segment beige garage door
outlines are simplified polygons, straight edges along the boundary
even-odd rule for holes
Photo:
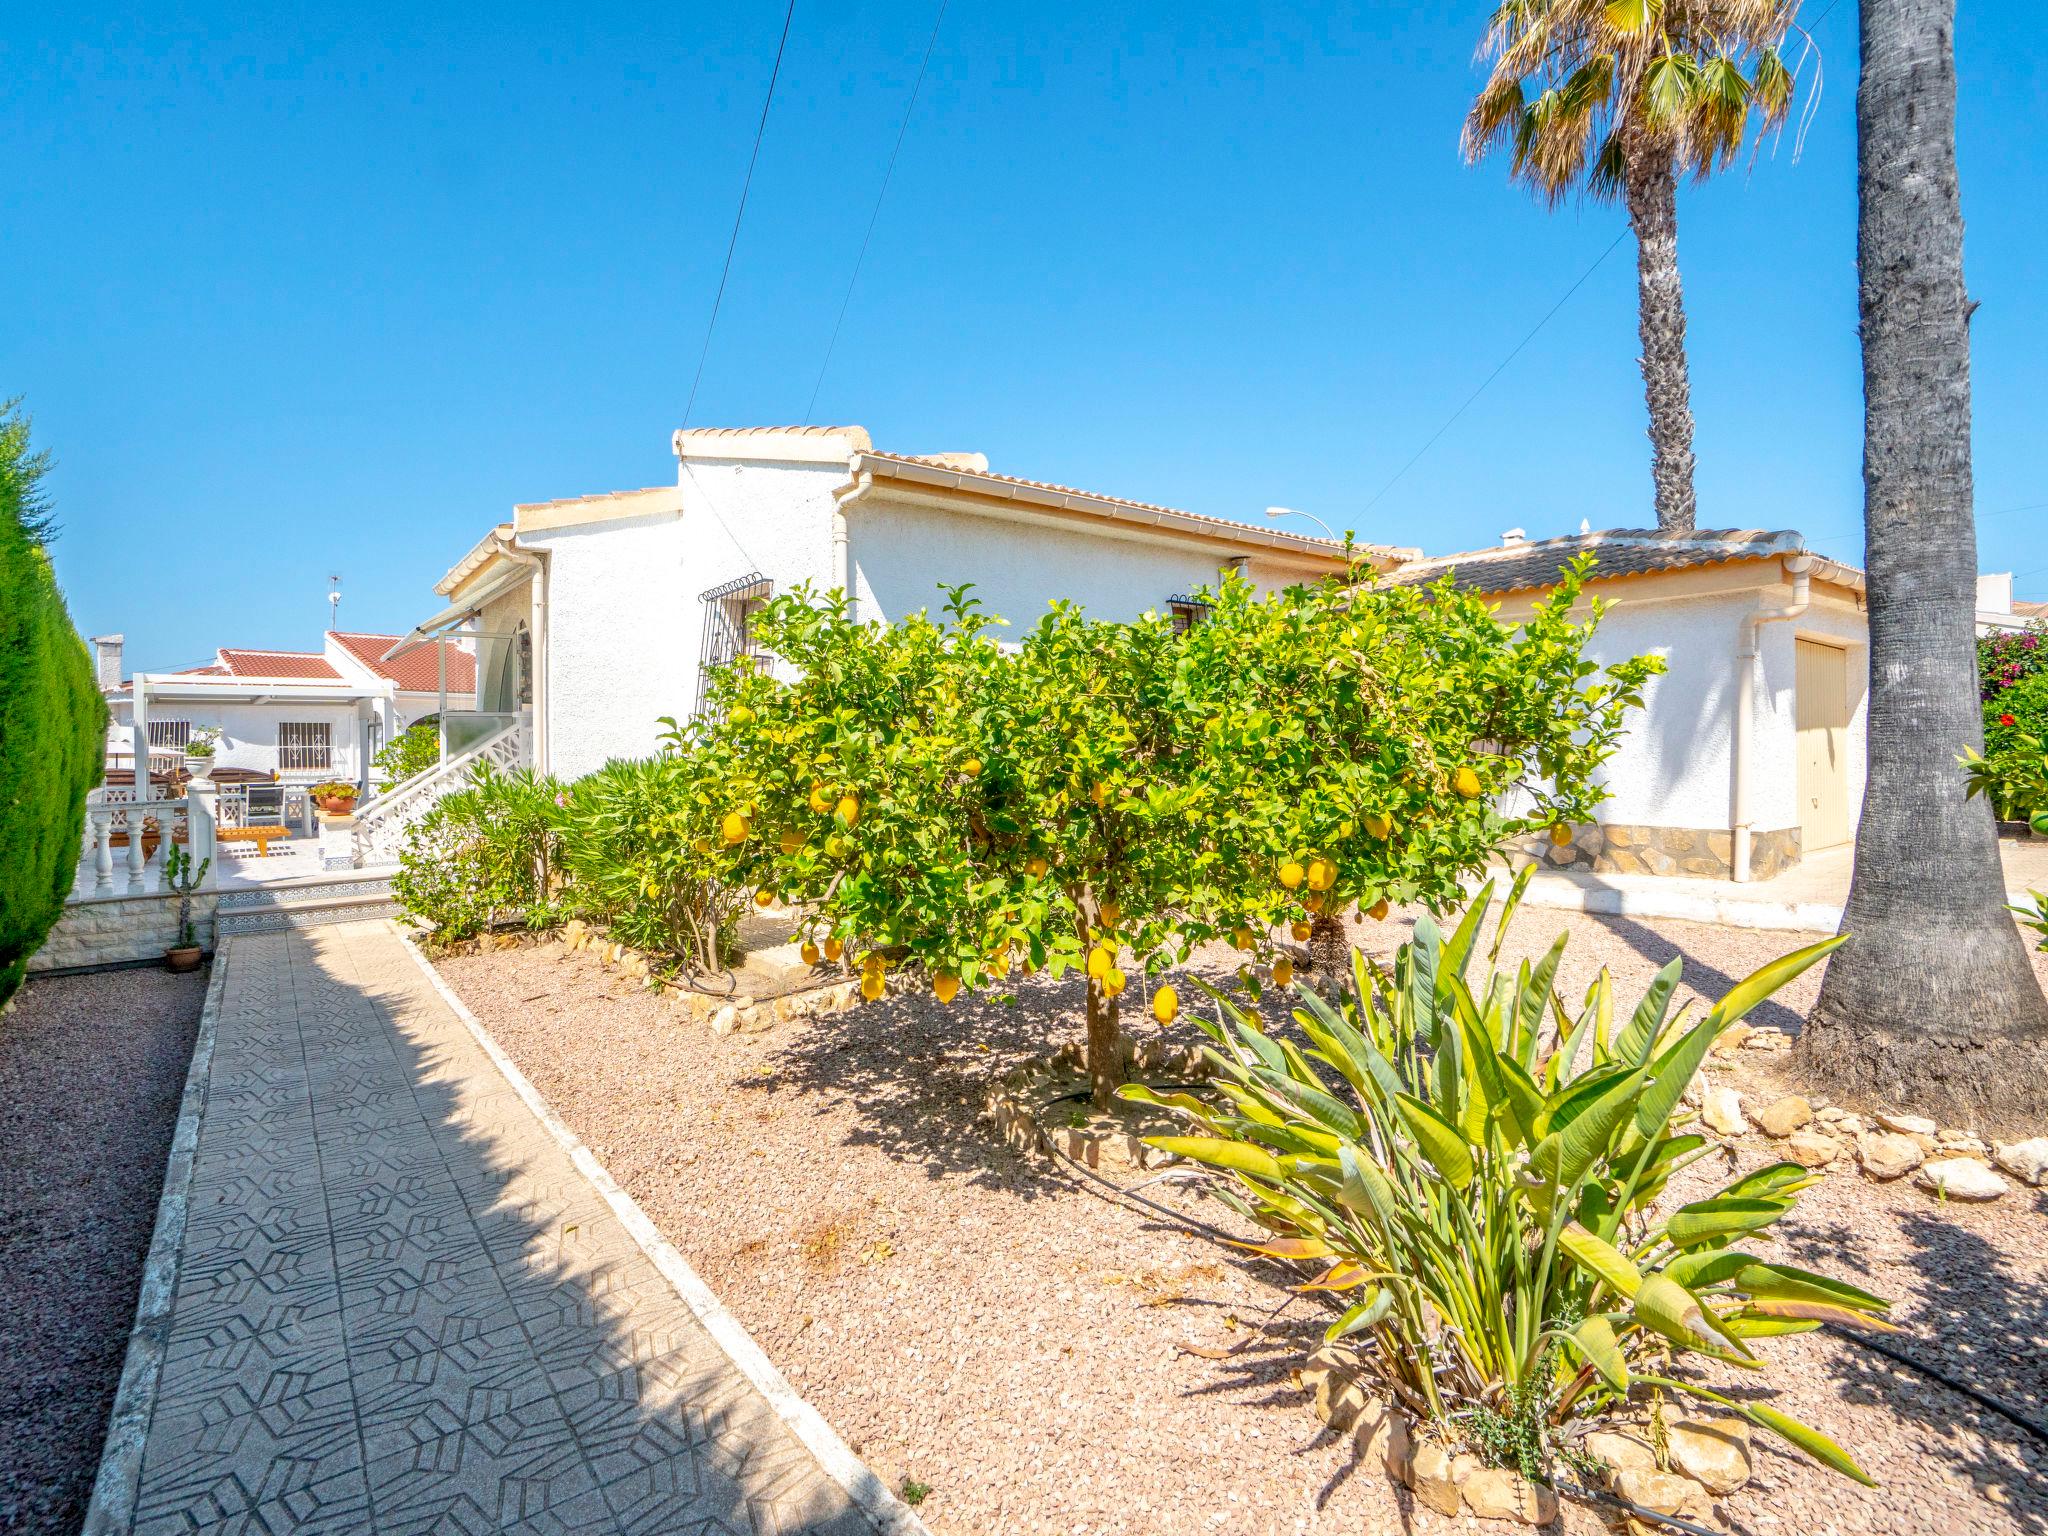
[[[1846,768],[1848,713],[1847,653],[1839,648],[1802,639],[1796,641],[1796,686],[1797,782],[1803,851],[1808,852],[1845,844],[1851,837]]]

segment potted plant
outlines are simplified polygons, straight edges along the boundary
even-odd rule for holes
[[[352,813],[359,795],[359,789],[353,784],[337,780],[313,785],[308,791],[321,809],[332,814],[343,815]]]
[[[190,779],[203,779],[209,775],[221,733],[219,727],[203,727],[192,732],[184,748],[185,766]]]
[[[165,951],[166,967],[174,973],[189,972],[197,968],[202,958],[202,948],[198,942],[192,925],[190,909],[191,894],[203,881],[210,866],[210,859],[202,859],[195,867],[189,854],[175,843],[166,851],[162,877],[164,889],[175,892],[179,898],[177,943]]]

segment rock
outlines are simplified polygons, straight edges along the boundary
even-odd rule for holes
[[[1832,1131],[1840,1136],[1854,1137],[1863,1133],[1867,1128],[1864,1118],[1854,1114],[1844,1114],[1832,1124]]]
[[[1387,1414],[1382,1445],[1383,1464],[1388,1475],[1405,1486],[1412,1486],[1416,1447],[1412,1430],[1405,1415],[1397,1412]]]
[[[1452,1458],[1451,1469],[1452,1481],[1462,1490],[1473,1476],[1484,1468],[1479,1457],[1469,1452],[1459,1452]]]
[[[1649,1443],[1637,1432],[1627,1429],[1601,1429],[1588,1434],[1584,1443],[1586,1452],[1594,1459],[1611,1469],[1607,1480],[1611,1484],[1615,1475],[1630,1469],[1655,1470],[1658,1465],[1656,1453]]]
[[[1886,1129],[1899,1134],[1933,1136],[1937,1129],[1936,1121],[1916,1116],[1880,1112],[1876,1116],[1878,1123]]]
[[[1746,1485],[1752,1474],[1748,1429],[1741,1421],[1696,1419],[1672,1424],[1666,1432],[1671,1466],[1717,1495],[1726,1495]]]
[[[1355,1457],[1361,1462],[1379,1459],[1392,1475],[1398,1476],[1389,1457],[1389,1445],[1397,1423],[1403,1418],[1390,1402],[1375,1398],[1367,1404],[1357,1417],[1352,1431]]]
[[[1925,1155],[1922,1149],[1911,1137],[1893,1132],[1878,1131],[1866,1133],[1859,1137],[1856,1144],[1858,1158],[1865,1173],[1875,1179],[1887,1182],[1901,1177],[1921,1164]]]
[[[1530,1482],[1514,1470],[1485,1468],[1474,1473],[1462,1486],[1461,1492],[1469,1512],[1481,1518],[1508,1519],[1535,1526],[1547,1525],[1556,1518],[1558,1511],[1557,1495],[1551,1488]]]
[[[1460,1511],[1462,1496],[1453,1476],[1453,1458],[1444,1446],[1436,1442],[1427,1442],[1416,1449],[1413,1459],[1410,1485],[1420,1503],[1446,1517],[1455,1517]]]
[[[1738,1022],[1723,1030],[1712,1048],[1715,1054],[1728,1054],[1740,1049],[1756,1032],[1754,1027],[1744,1022]]]
[[[1361,1370],[1360,1358],[1355,1351],[1333,1344],[1324,1344],[1309,1354],[1295,1373],[1299,1385],[1306,1391],[1313,1393],[1325,1379],[1332,1375],[1356,1376]]]
[[[1936,1150],[1943,1156],[1966,1158],[1982,1161],[1989,1155],[1989,1150],[1980,1139],[1967,1133],[1957,1132],[1944,1132],[1936,1137]]]
[[[1998,1199],[2010,1190],[2006,1181],[1984,1164],[1968,1158],[1949,1158],[1925,1163],[1920,1169],[1916,1182],[1921,1186],[1947,1199],[1965,1202],[1984,1202]]]
[[[1708,1090],[1703,1099],[1701,1117],[1709,1129],[1721,1136],[1741,1135],[1748,1127],[1742,1108],[1741,1094],[1733,1088],[1718,1086]]]
[[[1785,1049],[1789,1044],[1789,1037],[1774,1029],[1759,1029],[1745,1040],[1744,1049],[1769,1051]]]
[[[729,1004],[718,1009],[713,1015],[710,1022],[710,1028],[715,1035],[722,1036],[731,1035],[739,1026],[739,1011]]]
[[[1313,1407],[1317,1417],[1334,1431],[1341,1434],[1350,1431],[1373,1398],[1366,1383],[1355,1368],[1331,1369],[1318,1373],[1311,1387],[1314,1398]]]
[[[2040,1186],[2048,1176],[2048,1137],[2038,1137],[2015,1143],[1994,1143],[1994,1159],[1998,1167],[2031,1186]]]
[[[1932,1156],[1936,1152],[1937,1144],[1934,1136],[1930,1134],[1921,1132],[1906,1132],[1905,1134],[1919,1147],[1924,1156]]]
[[[1696,1519],[1712,1517],[1706,1492],[1700,1485],[1677,1473],[1660,1471],[1653,1468],[1627,1468],[1614,1479],[1614,1489],[1619,1497],[1656,1514]]]
[[[1785,1146],[1789,1157],[1807,1168],[1823,1168],[1835,1161],[1842,1154],[1841,1144],[1831,1137],[1822,1133],[1802,1130],[1793,1133],[1786,1139]]]
[[[1758,1126],[1770,1137],[1782,1139],[1812,1121],[1813,1113],[1807,1099],[1798,1095],[1789,1095],[1776,1100],[1764,1109],[1756,1118]]]

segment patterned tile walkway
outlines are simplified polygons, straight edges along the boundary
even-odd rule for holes
[[[871,1536],[874,1528],[714,1340],[431,985],[385,923],[236,937],[229,956],[158,1396],[143,1447],[134,1529],[149,1536],[178,1532],[345,1533],[733,1533],[737,1536]]]

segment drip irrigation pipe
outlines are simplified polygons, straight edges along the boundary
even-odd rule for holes
[[[1090,1090],[1081,1089],[1054,1096],[1037,1105],[1031,1120],[1040,1140],[1056,1161],[1081,1177],[1081,1187],[1113,1203],[1134,1207],[1245,1254],[1226,1231],[1118,1186],[1062,1151],[1045,1131],[1041,1117],[1056,1105],[1090,1098]],[[2010,1405],[1872,1337],[1834,1324],[1823,1324],[1825,1331],[1883,1356],[1925,1376],[2006,1419],[2038,1439],[2048,1442],[2048,1428],[2021,1413]],[[1558,1480],[1554,1485],[1560,1493],[1590,1503],[1603,1503],[1626,1511],[1639,1519],[1682,1531],[1688,1536],[1721,1536],[1712,1528],[1640,1506],[1612,1493]],[[1212,1086],[1206,1082],[1169,1082],[1145,1085],[1156,1091],[1195,1091]],[[1318,1297],[1328,1306],[1330,1298]]]

